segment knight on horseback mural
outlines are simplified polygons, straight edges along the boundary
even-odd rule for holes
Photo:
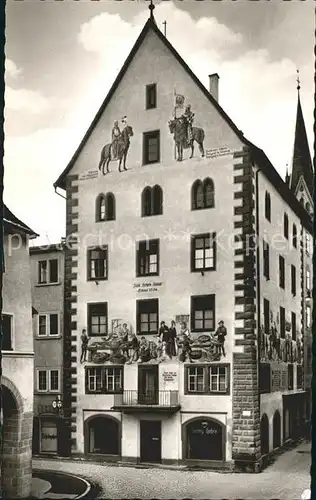
[[[133,135],[133,131],[132,127],[127,124],[127,118],[125,115],[121,120],[122,125],[123,127],[121,131],[118,120],[114,122],[111,135],[111,143],[107,144],[102,148],[101,155],[99,163],[99,169],[103,175],[110,173],[109,166],[110,161],[118,161],[118,171],[120,172],[128,170],[126,166],[126,159],[130,144],[130,139]],[[123,169],[120,168],[123,166]]]

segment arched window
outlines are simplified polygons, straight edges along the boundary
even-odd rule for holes
[[[281,419],[280,414],[278,410],[276,410],[273,417],[273,449],[279,448],[281,445]]]
[[[88,453],[110,455],[120,455],[119,422],[115,419],[103,416],[94,416],[85,423],[85,435],[86,449]]]
[[[271,221],[271,199],[270,195],[266,190],[265,197],[265,216],[268,221]]]
[[[150,187],[147,187],[143,190],[142,195],[142,201],[141,199],[142,205],[142,216],[150,216],[152,213],[152,191]]]
[[[107,193],[106,195],[102,194],[99,195],[96,200],[96,221],[98,222],[115,220],[115,196],[111,193]]]
[[[292,244],[294,248],[297,248],[297,229],[295,224],[293,224],[292,231]]]
[[[184,452],[185,458],[195,460],[200,460],[225,461],[225,443],[226,431],[225,426],[216,420],[206,417],[204,418],[196,418],[189,422],[184,424],[185,436],[184,446],[185,446]]]
[[[108,193],[106,196],[106,209],[105,220],[112,221],[110,220],[115,220],[115,198],[113,194],[114,193]]]
[[[304,199],[302,196],[300,199],[300,202],[303,206],[304,204]]]
[[[205,208],[213,208],[214,206],[214,185],[213,181],[209,178],[208,178],[204,180],[203,186],[203,190],[204,198]]]
[[[310,208],[311,210],[310,205],[310,204],[308,201],[305,206],[306,211],[309,213],[310,213]]]
[[[215,207],[214,206],[214,183],[210,178],[206,178],[203,182],[200,180],[196,180],[192,186],[191,194],[192,202],[192,210],[211,208]]]
[[[159,185],[155,185],[152,190],[152,215],[158,215],[162,214],[163,204],[163,193],[161,188]]]
[[[263,414],[261,420],[260,427],[261,447],[261,455],[265,455],[269,453],[269,423],[268,418],[266,414]]]
[[[284,217],[284,236],[287,240],[289,237],[289,222],[287,214],[285,212]]]

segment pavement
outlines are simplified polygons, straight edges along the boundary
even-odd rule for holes
[[[303,443],[298,446],[275,457],[275,461],[269,467],[259,474],[249,474],[223,473],[204,470],[173,470],[161,468],[136,468],[112,465],[105,463],[92,463],[88,461],[33,459],[33,467],[39,470],[47,469],[69,473],[81,476],[99,486],[99,491],[95,492],[94,498],[113,499],[126,499],[131,498],[148,499],[152,498],[161,499],[220,499],[268,500],[272,499],[287,500],[295,500],[300,499],[303,491],[310,487],[311,443]]]

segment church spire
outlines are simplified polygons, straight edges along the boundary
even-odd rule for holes
[[[292,171],[290,185],[291,190],[295,192],[298,183],[301,175],[304,179],[311,196],[313,193],[314,175],[311,158],[308,142],[305,125],[301,104],[300,99],[300,85],[299,72],[297,71],[298,75],[297,80],[297,88],[298,96],[297,107],[296,122],[294,144]]]
[[[149,8],[150,12],[150,19],[155,22],[155,20],[153,12],[155,8],[155,5],[153,4],[153,0],[150,0],[150,4],[148,8]]]

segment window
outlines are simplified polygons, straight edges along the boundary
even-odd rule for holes
[[[282,307],[280,307],[280,336],[281,338],[285,338],[285,309]]]
[[[291,292],[293,296],[296,296],[296,267],[293,265],[291,265]]]
[[[161,215],[163,212],[163,193],[161,187],[156,185],[152,188],[148,186],[143,190],[141,202],[142,206],[142,217],[146,216]]]
[[[261,394],[270,393],[271,391],[271,368],[269,363],[260,363],[259,374],[259,389]]]
[[[96,200],[96,222],[108,221],[115,220],[115,198],[113,193],[107,193],[106,195],[102,194],[99,195]]]
[[[186,384],[185,393],[188,394],[229,394],[229,365],[223,364],[217,364],[219,365],[203,366],[190,366],[186,367]]]
[[[289,222],[287,214],[285,212],[284,217],[284,236],[287,240],[289,237]]]
[[[283,257],[281,256],[279,256],[279,287],[285,289],[285,261]]]
[[[108,332],[108,317],[107,302],[103,302],[105,303],[100,303],[88,304],[87,317],[88,315],[88,335],[93,336],[106,336]]]
[[[265,334],[269,334],[270,332],[270,305],[268,300],[266,299],[263,300],[264,306],[264,332]]]
[[[212,179],[206,178],[203,182],[200,180],[196,180],[193,185],[191,192],[192,210],[212,208],[215,206],[215,199],[214,184]]]
[[[297,373],[297,389],[302,389],[303,387],[303,370],[301,365],[296,365]]]
[[[1,324],[2,334],[2,349],[3,351],[7,351],[12,350],[12,328],[13,316],[8,314],[2,314],[2,320]]]
[[[199,296],[191,296],[191,331],[196,332],[211,331],[215,329],[215,295],[203,295]]]
[[[294,386],[294,375],[293,364],[288,364],[288,390],[293,390]]]
[[[311,288],[311,280],[310,271],[307,267],[306,269],[306,287],[307,295],[310,296]]]
[[[123,366],[116,367],[112,366],[110,367],[86,367],[85,373],[86,387],[86,394],[93,393],[105,394],[122,393],[123,389]]]
[[[49,260],[42,260],[38,262],[38,284],[51,284],[58,283],[58,259],[51,259]]]
[[[291,315],[292,335],[292,340],[296,341],[296,315],[293,311],[291,314]]]
[[[56,313],[48,313],[46,314],[39,314],[38,319],[38,336],[42,337],[57,336],[59,335],[59,315]]]
[[[265,194],[265,216],[268,221],[271,221],[271,198],[269,193],[267,191]]]
[[[104,280],[108,279],[108,247],[106,246],[102,248],[96,248],[88,250],[88,280]]]
[[[148,240],[137,242],[137,251],[136,249],[137,265],[136,274],[138,277],[143,276],[152,276],[159,275],[159,239],[155,240]]]
[[[306,253],[309,255],[311,255],[311,238],[310,234],[306,232],[305,235],[305,245]]]
[[[295,248],[297,248],[297,229],[295,224],[293,224],[292,231],[292,246]]]
[[[191,271],[198,271],[215,270],[216,266],[216,233],[212,234],[208,233],[206,234],[192,236],[191,241]]]
[[[60,392],[60,374],[59,369],[37,369],[37,392]]]
[[[306,327],[309,328],[311,327],[311,310],[310,306],[306,306]]]
[[[143,134],[143,165],[147,164],[156,163],[160,161],[160,131],[154,131],[148,132]]]
[[[151,85],[146,85],[146,109],[152,109],[157,107],[157,88],[156,84],[149,84]]]
[[[304,204],[304,199],[302,196],[300,199],[300,202],[303,206]]]
[[[310,204],[308,201],[305,206],[306,211],[309,213],[310,213]]]
[[[263,242],[263,270],[264,276],[268,281],[270,277],[270,268],[269,255],[270,257],[269,250],[269,244],[264,241]]]
[[[159,306],[158,299],[151,299],[149,300],[138,300],[136,304],[137,309],[136,313],[137,319],[137,334],[141,335],[150,334],[158,334],[158,325],[159,317],[158,310]]]

